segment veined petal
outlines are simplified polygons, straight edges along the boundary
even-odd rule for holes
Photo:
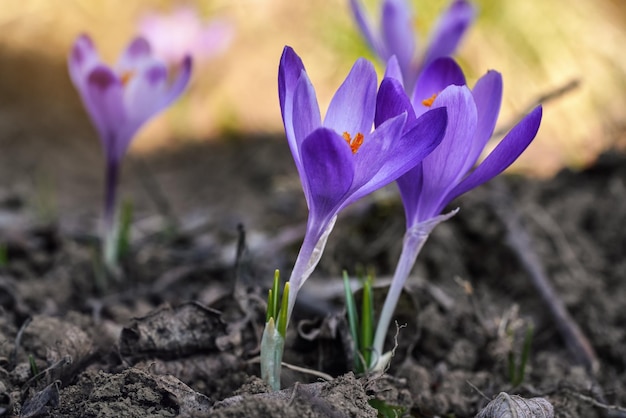
[[[361,58],[356,61],[348,75],[331,100],[323,125],[334,130],[339,133],[347,132],[351,135],[358,133],[367,134],[371,132],[375,113],[377,78],[373,65],[368,61]]]
[[[426,219],[439,214],[434,213],[449,190],[455,186],[463,177],[466,173],[464,170],[473,138],[476,130],[477,118],[477,111],[470,90],[465,86],[449,86],[439,95],[433,104],[433,107],[446,106],[448,113],[448,123],[444,138],[436,149],[423,161],[424,181],[421,196],[419,219]]]
[[[121,54],[115,67],[118,74],[131,74],[147,60],[151,60],[151,49],[150,45],[146,39],[142,37],[137,37],[130,42],[122,54]]]
[[[453,59],[445,57],[436,60],[426,67],[425,67],[416,83],[411,100],[417,117],[429,109],[422,102],[432,98],[440,93],[447,87],[451,85],[461,86],[466,84],[464,75],[460,67]]]
[[[370,21],[362,5],[361,0],[350,0],[351,9],[358,26],[366,41],[377,55],[384,58],[387,54],[382,44],[382,41]]]
[[[390,55],[396,55],[400,66],[404,74],[409,74],[415,52],[415,34],[413,28],[413,14],[408,1],[404,0],[385,0],[382,7],[382,20],[381,24],[382,34],[387,50],[388,56],[381,56],[383,60],[388,59]]]
[[[310,195],[309,208],[311,215],[316,219],[325,219],[338,210],[338,206],[352,185],[354,174],[354,160],[350,147],[346,146],[345,140],[333,130],[322,127],[317,129],[303,141],[301,149],[302,155],[302,163],[304,170],[303,183],[308,183],[309,197]]]
[[[468,171],[476,162],[487,143],[491,137],[495,128],[501,105],[503,88],[501,74],[495,71],[488,71],[484,76],[479,79],[472,91],[478,114],[478,121],[477,130],[473,141],[473,148],[470,154],[471,166],[467,167]]]
[[[397,184],[399,189],[405,212],[407,228],[412,225],[419,223],[418,215],[421,202],[423,179],[423,163],[419,164],[397,179]]]
[[[407,116],[407,125],[412,124],[415,120],[415,114],[411,103],[402,86],[398,80],[394,78],[384,78],[381,83],[377,96],[375,117],[374,121],[376,127],[380,126],[385,121],[406,112]]]
[[[446,203],[491,179],[502,172],[512,164],[530,144],[537,134],[542,118],[542,107],[538,106],[513,128],[502,140],[477,168],[451,191],[446,198]]]
[[[299,79],[295,88],[292,100],[293,116],[290,122],[292,129],[291,135],[287,133],[288,143],[297,168],[302,179],[305,175],[302,160],[302,143],[313,131],[321,126],[321,117],[315,91],[313,86],[304,70],[302,70],[302,74]],[[309,198],[308,182],[303,182],[303,187],[309,208],[311,204]],[[285,125],[287,131],[287,121]]]
[[[292,120],[291,113],[292,98],[296,87],[297,82],[305,68],[302,61],[292,48],[288,46],[285,46],[280,60],[278,77],[279,97],[282,115],[284,123]]]
[[[118,150],[120,139],[119,130],[127,122],[123,101],[123,88],[121,82],[113,72],[106,66],[98,66],[88,75],[86,83],[85,104],[90,115],[100,135],[107,158],[119,158],[119,154]]]
[[[417,119],[413,125],[400,136],[392,138],[390,146],[382,151],[380,157],[384,163],[375,174],[353,194],[345,205],[397,179],[425,159],[440,143],[444,135],[448,121],[446,108],[437,108],[427,112]]]
[[[438,58],[453,55],[463,36],[475,18],[475,9],[467,0],[454,0],[446,12],[441,17],[430,36],[429,45],[422,62],[423,67],[427,65]]]
[[[407,116],[406,111],[388,119],[381,124],[363,143],[363,144],[354,155],[355,165],[355,176],[352,185],[354,191],[369,182],[384,165],[387,159],[387,154],[391,152],[393,147],[397,146],[400,137],[406,124]],[[353,201],[364,195],[360,194],[353,199],[349,201]]]

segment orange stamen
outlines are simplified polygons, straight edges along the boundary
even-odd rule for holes
[[[433,103],[437,96],[437,93],[435,93],[429,98],[422,101],[422,104],[427,107],[431,107]]]
[[[342,136],[346,141],[350,147],[352,151],[352,153],[356,153],[362,144],[363,144],[364,136],[362,133],[357,133],[353,139],[350,134],[348,132],[344,132]]]
[[[126,85],[134,75],[134,72],[132,71],[124,71],[120,76],[120,80],[123,86],[127,86]]]

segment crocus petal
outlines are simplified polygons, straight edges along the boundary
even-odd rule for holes
[[[448,121],[446,108],[438,108],[427,112],[417,119],[413,125],[400,136],[393,140],[391,146],[379,157],[385,162],[371,179],[354,193],[349,201],[353,201],[397,179],[425,159],[442,142]]]
[[[483,162],[468,176],[452,190],[449,193],[445,200],[448,202],[468,191],[486,182],[502,172],[512,164],[530,144],[537,134],[542,118],[542,107],[538,106],[513,128],[502,140]]]
[[[418,116],[428,110],[428,107],[423,104],[423,101],[431,98],[440,93],[447,87],[451,85],[461,86],[466,84],[465,77],[460,67],[453,59],[445,57],[436,60],[424,68],[417,82],[411,98],[415,111]]]
[[[142,37],[137,37],[130,42],[122,54],[121,54],[115,67],[116,71],[120,74],[130,73],[130,74],[143,64],[145,60],[151,60],[151,49],[150,45],[146,39]]]
[[[314,88],[305,71],[303,70],[295,88],[290,106],[293,108],[293,114],[298,115],[285,123],[285,129],[287,130],[287,126],[291,126],[291,133],[287,132],[287,136],[289,146],[301,180],[306,177],[302,161],[302,154],[301,147],[302,143],[313,131],[321,126],[321,116]],[[311,197],[308,183],[303,180],[302,185],[308,207],[311,208]]]
[[[397,183],[405,211],[407,229],[411,226],[419,223],[418,213],[420,208],[423,183],[424,179],[423,172],[423,163],[419,164],[397,179]]]
[[[446,12],[441,17],[435,28],[431,34],[428,49],[425,54],[421,66],[425,66],[440,57],[450,56],[454,54],[461,39],[473,21],[475,16],[475,11],[473,6],[465,0],[454,0]]]
[[[180,96],[187,86],[190,80],[193,66],[192,62],[192,58],[189,56],[185,56],[183,60],[175,80],[172,83],[165,97],[164,101],[166,107],[170,104]]]
[[[235,31],[232,23],[227,20],[218,20],[216,19],[209,23],[202,29],[197,38],[192,44],[191,53],[196,57],[204,59],[209,58],[225,51],[231,43],[234,37]]]
[[[191,57],[186,57],[174,82],[168,87],[168,72],[164,64],[151,58],[145,60],[140,68],[136,69],[136,74],[128,82],[124,90],[124,104],[127,114],[127,123],[119,128],[119,136],[126,139],[120,141],[118,148],[121,157],[127,150],[131,140],[144,123],[169,106],[183,92],[189,81],[191,73]]]
[[[397,58],[394,54],[388,59],[384,75],[384,78],[394,78],[400,81],[400,85],[404,85],[403,77],[402,72]]]
[[[285,124],[288,120],[291,123],[292,98],[297,82],[305,68],[302,61],[292,48],[288,46],[285,46],[280,60],[278,77],[279,99],[283,121]]]
[[[119,158],[118,146],[119,138],[118,131],[120,126],[123,126],[126,122],[126,116],[124,111],[123,98],[123,88],[121,83],[117,77],[108,67],[102,66],[98,66],[92,71],[87,79],[85,96],[87,109],[98,131],[108,158]]]
[[[127,83],[124,90],[124,95],[125,107],[128,112],[129,118],[136,119],[144,121],[164,107],[164,101],[167,85],[168,72],[164,64],[155,60],[151,60],[140,68],[136,69],[135,74]]]
[[[423,221],[437,214],[436,210],[445,194],[461,180],[466,173],[464,170],[475,131],[477,122],[477,112],[470,90],[465,86],[449,86],[439,95],[433,104],[433,107],[446,106],[448,113],[448,122],[445,136],[439,145],[423,162],[423,168],[425,177],[422,192],[422,202],[419,215]]]
[[[386,56],[386,52],[381,40],[378,36],[365,11],[360,0],[350,0],[351,9],[358,26],[366,41],[379,57],[383,57]]]
[[[503,83],[500,73],[493,71],[489,71],[484,76],[479,79],[472,91],[478,114],[478,123],[476,133],[472,142],[473,146],[469,156],[470,165],[466,168],[469,170],[476,162],[494,131],[499,113],[502,100]]]
[[[78,37],[73,46],[68,61],[68,67],[71,79],[84,100],[85,88],[86,79],[91,70],[101,63],[100,58],[90,37],[85,34],[83,34]]]
[[[302,154],[302,162],[305,174],[301,181],[308,183],[311,198],[309,210],[314,219],[326,219],[338,209],[338,205],[344,198],[352,183],[354,175],[354,160],[350,147],[346,146],[344,139],[333,130],[325,128],[319,128],[303,141],[301,150]]]
[[[415,52],[415,36],[413,28],[413,14],[408,1],[404,0],[385,0],[383,4],[381,26],[383,39],[387,49],[387,56],[382,56],[383,59],[387,59],[392,55],[396,55],[400,66],[404,74],[409,74],[412,62]]]
[[[396,78],[384,78],[379,88],[376,103],[376,110],[374,122],[377,127],[387,120],[406,112],[407,114],[407,124],[412,124],[416,119],[412,105],[401,84]]]
[[[350,72],[331,100],[324,121],[324,126],[331,128],[340,133],[347,132],[351,135],[358,133],[366,134],[371,131],[375,113],[377,78],[373,65],[365,59],[360,59],[355,62]]]
[[[355,175],[352,186],[353,191],[361,187],[367,183],[378,173],[385,163],[387,159],[386,155],[392,151],[391,149],[396,146],[405,126],[407,116],[406,111],[385,121],[373,132],[367,137],[363,144],[354,155],[355,165]],[[357,195],[350,199],[351,202],[356,200],[365,194],[357,193]]]

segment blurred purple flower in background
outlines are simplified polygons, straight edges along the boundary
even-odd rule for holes
[[[170,13],[163,13],[149,12],[141,17],[138,24],[139,33],[149,41],[156,56],[170,64],[179,63],[185,55],[190,55],[198,62],[211,58],[225,51],[229,46],[234,36],[234,27],[230,22],[224,19],[214,19],[205,23],[193,8],[180,6]]]
[[[420,70],[437,58],[454,54],[465,33],[475,18],[475,9],[467,0],[453,0],[449,7],[441,16],[431,31],[427,45],[422,47],[419,56],[417,56],[417,35],[414,25],[414,14],[407,0],[384,0],[381,6],[380,21],[378,25],[373,24],[363,7],[362,0],[350,0],[351,9],[358,26],[370,47],[381,61],[385,62],[395,55],[400,66],[407,90],[411,90]]]
[[[68,59],[70,76],[100,137],[105,156],[106,164],[104,215],[104,260],[108,267],[115,268],[117,261],[117,226],[116,222],[117,188],[120,163],[128,148],[133,137],[143,124],[158,113],[168,107],[183,91],[187,85],[191,74],[191,57],[183,58],[177,76],[172,78],[164,63],[154,58],[149,44],[144,38],[135,38],[121,55],[115,66],[111,67],[102,62],[91,39],[86,35],[80,35],[75,42]]]
[[[506,135],[489,155],[477,167],[473,169],[494,131],[502,100],[502,78],[499,72],[489,71],[480,78],[472,90],[466,86],[465,77],[461,69],[452,58],[438,58],[425,68],[418,79],[410,102],[397,103],[396,109],[390,106],[383,109],[385,113],[377,114],[376,125],[403,112],[409,112],[409,119],[437,107],[445,107],[448,112],[448,123],[445,135],[439,146],[416,166],[397,180],[406,213],[407,227],[402,252],[377,328],[374,345],[374,352],[382,355],[383,345],[392,314],[403,286],[428,235],[436,225],[454,215],[456,211],[440,216],[442,210],[455,198],[486,182],[502,172],[516,160],[536,136],[542,117],[542,107],[538,106],[527,115]],[[386,75],[394,74],[399,77],[397,62],[390,60]]]

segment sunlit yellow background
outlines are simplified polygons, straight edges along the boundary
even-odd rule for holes
[[[626,8],[621,0],[530,0],[520,1],[476,0],[480,16],[461,46],[458,57],[467,73],[471,85],[488,69],[496,69],[503,73],[505,83],[504,102],[500,120],[502,126],[509,124],[537,98],[574,80],[581,81],[578,88],[545,106],[543,123],[538,137],[516,166],[518,170],[540,174],[551,174],[564,165],[579,167],[589,164],[601,150],[624,142],[626,112]],[[352,21],[347,0],[224,0],[204,1],[182,2],[193,5],[206,20],[217,16],[232,20],[236,33],[230,48],[222,55],[196,66],[191,88],[177,105],[155,119],[140,132],[132,147],[132,152],[157,151],[162,147],[193,141],[219,140],[239,133],[282,133],[282,126],[277,97],[277,66],[283,46],[288,43],[301,55],[316,89],[323,110],[356,57],[369,54]],[[85,136],[84,141],[98,141],[67,74],[66,57],[74,39],[81,32],[89,32],[103,55],[110,63],[134,34],[139,16],[150,10],[168,11],[181,2],[168,1],[90,0],[3,0],[0,6],[0,136],[8,136],[19,142],[19,135],[42,137],[47,142],[57,141],[63,146],[63,138]],[[416,27],[423,41],[438,13],[446,7],[447,1],[413,0],[417,12]],[[4,145],[2,161],[8,161],[11,149]],[[378,13],[377,1],[367,0],[372,12]]]

